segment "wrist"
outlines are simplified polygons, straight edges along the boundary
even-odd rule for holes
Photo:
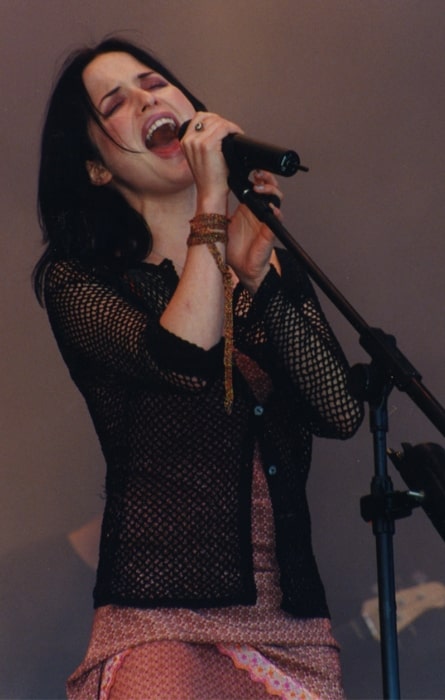
[[[240,280],[243,285],[252,296],[254,296],[258,290],[268,273],[270,268],[269,263],[266,268],[259,274],[254,276],[244,277],[240,276]]]
[[[225,246],[227,242],[229,219],[223,214],[216,212],[207,213],[203,212],[195,215],[191,221],[190,233],[187,242],[189,246],[193,245],[206,244],[206,245],[220,243]]]
[[[217,196],[213,194],[211,195],[202,195],[197,197],[196,212],[195,216],[202,214],[217,214],[226,215],[228,206],[227,196]]]
[[[266,264],[260,269],[255,270],[253,274],[249,275],[243,274],[239,274],[238,277],[245,288],[254,296],[271,270],[272,268],[281,277],[281,266],[275,251],[272,251],[272,253]]]

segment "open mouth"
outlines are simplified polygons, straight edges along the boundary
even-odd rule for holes
[[[178,126],[174,119],[170,117],[160,117],[150,126],[145,138],[145,144],[148,149],[152,151],[160,150],[170,147],[177,140],[178,132]]]

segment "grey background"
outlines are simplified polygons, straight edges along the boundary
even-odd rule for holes
[[[284,181],[286,227],[369,323],[394,334],[401,349],[422,374],[424,383],[443,405],[445,401],[443,300],[445,289],[444,268],[445,0],[244,0],[0,0],[0,217],[4,256],[0,279],[1,329],[0,652],[0,698],[62,698],[64,678],[82,658],[89,634],[93,572],[75,552],[69,535],[101,515],[104,463],[87,414],[59,356],[44,314],[33,298],[29,278],[41,248],[35,208],[39,139],[49,89],[65,55],[80,44],[94,42],[111,32],[121,33],[152,48],[209,107],[238,122],[252,136],[296,149],[311,172]],[[315,544],[344,658],[345,680],[349,698],[381,698],[378,644],[359,626],[362,601],[375,595],[375,546],[370,527],[359,518],[359,498],[368,492],[373,470],[371,440],[366,422],[356,437],[345,443],[317,440],[310,489]],[[425,611],[400,634],[402,697],[445,698],[443,600],[425,602]],[[445,581],[445,545],[420,509],[410,519],[398,522],[395,543],[398,588],[415,586],[427,580]],[[398,448],[402,441],[443,443],[443,438],[406,396],[394,390],[390,398],[390,446]],[[325,301],[327,313],[352,363],[368,361],[350,325]],[[404,488],[390,466],[396,486]]]

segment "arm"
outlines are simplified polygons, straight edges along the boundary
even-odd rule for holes
[[[249,314],[248,324],[250,339],[259,351],[272,374],[284,377],[284,381],[291,381],[300,399],[304,402],[308,423],[315,434],[330,437],[346,438],[353,434],[360,424],[363,416],[362,407],[350,394],[347,384],[349,365],[324,315],[309,279],[298,263],[285,251],[277,251],[282,272],[281,278],[272,267],[255,295]]]
[[[176,292],[161,319],[161,324],[172,332],[205,348],[209,348],[220,340],[223,330],[224,308],[223,288],[221,275],[206,245],[188,247],[184,269]],[[229,190],[227,181],[228,171],[221,149],[221,141],[227,134],[241,132],[238,126],[212,113],[199,113],[192,120],[181,143],[196,183],[196,214],[216,214],[227,215]],[[246,207],[240,206],[234,213],[230,227],[228,246],[218,242],[217,247],[224,261],[228,263],[245,286],[254,292],[267,272],[273,251],[273,235],[267,227],[260,225]],[[259,192],[281,196],[274,175],[256,172],[253,176],[255,189]],[[196,131],[194,127],[200,121],[203,125],[202,130]]]
[[[280,275],[280,264],[273,247],[275,240],[273,232],[264,224],[257,219],[247,206],[241,204],[234,213],[229,231],[229,237],[227,249],[227,257],[238,278],[245,288],[254,296],[268,272],[271,263],[275,269]],[[282,193],[279,189],[275,176],[265,171],[254,171],[252,174],[254,189],[258,194],[268,195],[272,194],[282,199]],[[282,219],[280,210],[270,205],[276,217]]]
[[[161,319],[161,325],[170,331],[206,349],[210,348],[218,342],[223,334],[224,298],[222,276],[207,246],[202,245],[188,247],[183,271],[177,289]],[[228,171],[221,149],[221,141],[227,134],[240,131],[238,126],[212,113],[199,113],[192,119],[181,144],[193,175],[196,187],[196,205],[195,216],[201,214],[216,214],[227,215],[229,189],[227,182]],[[217,243],[217,249],[225,262],[225,244]],[[194,127],[201,122],[203,126],[202,130],[196,131]]]
[[[98,375],[123,376],[130,380],[161,383],[189,390],[197,390],[204,386],[209,376],[215,372],[218,365],[219,347],[207,352],[160,327],[158,305],[163,303],[168,290],[163,289],[162,294],[156,291],[156,286],[151,292],[155,298],[148,300],[150,308],[143,308],[140,303],[129,301],[128,293],[123,295],[113,284],[75,262],[60,262],[54,264],[48,271],[45,283],[45,301],[52,327],[60,348],[72,374],[91,371]]]

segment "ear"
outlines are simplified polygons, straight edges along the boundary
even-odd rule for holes
[[[105,165],[97,161],[92,161],[88,160],[86,163],[86,167],[88,174],[90,180],[93,185],[98,186],[108,185],[112,178],[112,173],[107,169]]]

